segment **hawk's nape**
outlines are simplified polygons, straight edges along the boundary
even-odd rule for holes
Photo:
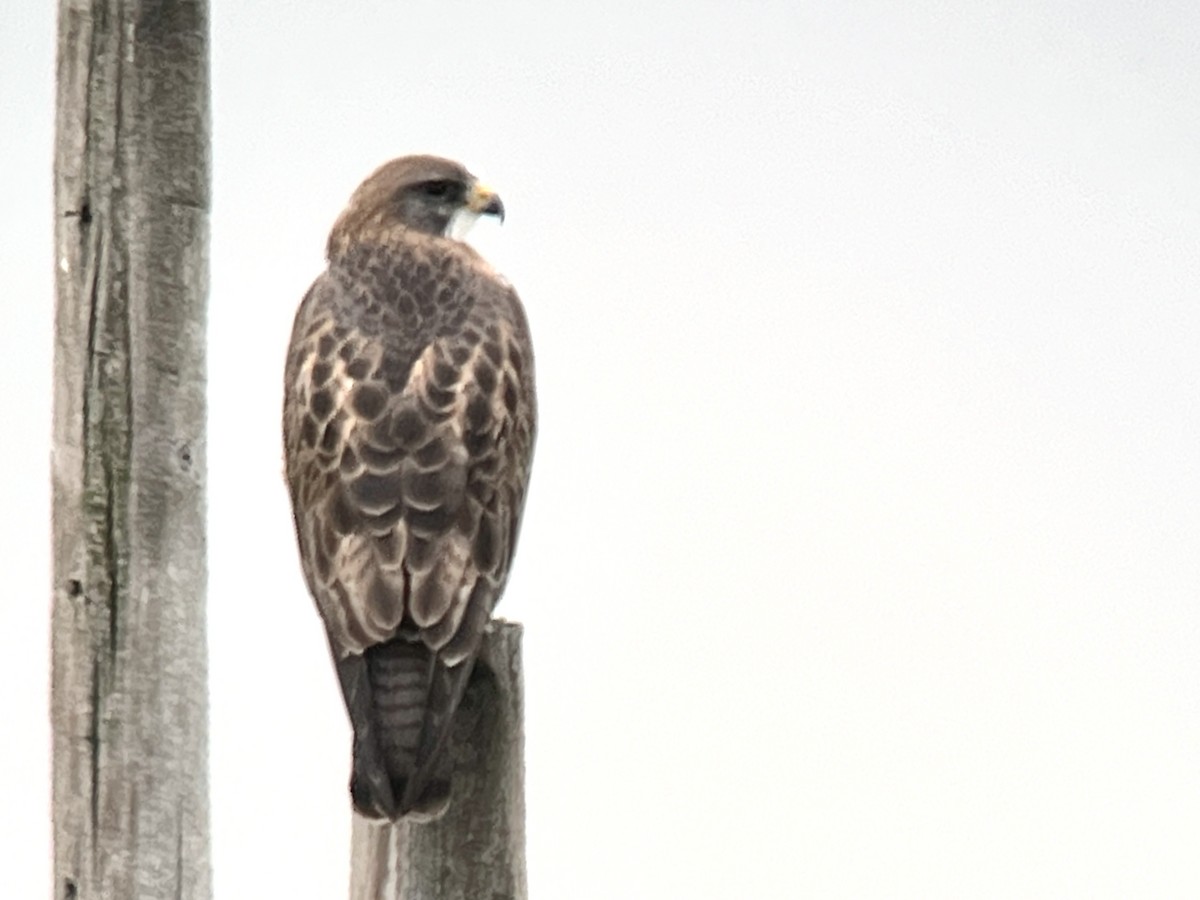
[[[357,189],[329,236],[327,269],[315,282],[297,311],[287,362],[283,423],[287,477],[304,576],[325,624],[354,733],[352,798],[361,814],[395,820],[408,813],[438,815],[449,797],[449,774],[441,756],[491,613],[503,590],[516,542],[531,464],[536,420],[532,348],[524,313],[515,292],[471,248],[448,235],[466,217],[504,213],[499,199],[456,162],[419,155],[387,162]]]

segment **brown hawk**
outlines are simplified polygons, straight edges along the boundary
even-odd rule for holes
[[[438,762],[494,605],[502,593],[515,549],[534,445],[535,413],[533,358],[526,318],[516,293],[474,250],[454,237],[464,220],[505,213],[501,201],[458,163],[431,156],[409,156],[386,163],[360,185],[332,229],[327,246],[328,267],[309,290],[297,311],[287,360],[283,422],[287,477],[304,575],[323,619],[354,733],[351,797],[361,814],[395,820],[408,813],[435,815],[445,808],[450,785]]]

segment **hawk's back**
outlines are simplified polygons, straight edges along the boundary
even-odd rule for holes
[[[362,784],[380,779],[360,757],[361,731],[373,731],[395,793],[406,794],[405,781],[432,762],[421,754],[443,740],[491,611],[503,588],[514,551],[532,455],[536,418],[532,351],[525,316],[515,292],[466,244],[396,228],[385,241],[353,243],[336,251],[297,312],[287,363],[284,420],[287,475],[305,578],[323,617],[356,732],[355,799],[364,812],[393,816],[399,808],[371,798]]]

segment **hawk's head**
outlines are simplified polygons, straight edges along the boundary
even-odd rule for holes
[[[330,236],[329,251],[375,236],[382,237],[398,226],[426,234],[460,238],[480,215],[495,215],[503,221],[505,208],[499,197],[484,186],[460,164],[441,157],[418,155],[398,158],[381,166],[359,186],[335,224]]]

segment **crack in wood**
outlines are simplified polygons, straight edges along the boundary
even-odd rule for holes
[[[98,847],[95,839],[99,832],[100,825],[99,812],[101,722],[101,702],[99,660],[98,656],[93,658],[89,716],[90,727],[86,739],[89,749],[90,777],[90,833],[93,839],[92,848],[94,860]]]

